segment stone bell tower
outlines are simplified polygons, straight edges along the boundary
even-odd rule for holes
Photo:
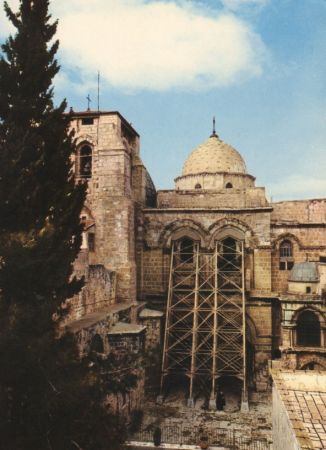
[[[102,264],[117,274],[117,286],[116,297],[118,302],[125,301],[134,301],[136,297],[135,240],[135,203],[132,188],[132,161],[139,153],[139,136],[130,124],[117,112],[100,112],[88,110],[84,112],[71,112],[71,126],[75,131],[77,142],[77,151],[75,163],[76,177],[80,182],[88,181],[88,193],[85,208],[85,216],[81,218],[87,223],[87,235],[86,244],[88,244],[89,260],[90,264]]]

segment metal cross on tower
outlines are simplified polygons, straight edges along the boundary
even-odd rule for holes
[[[86,98],[86,99],[88,103],[87,111],[90,111],[90,107],[91,99],[89,93],[87,97]]]

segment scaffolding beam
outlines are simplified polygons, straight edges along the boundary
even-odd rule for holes
[[[173,242],[171,252],[169,283],[162,365],[161,388],[161,399],[163,397],[165,382],[168,376],[186,376],[189,381],[188,406],[193,406],[196,393],[200,386],[205,386],[207,398],[211,407],[214,407],[219,377],[236,377],[243,382],[242,397],[242,408],[246,409],[248,402],[246,380],[246,310],[244,263],[244,242],[229,237],[217,242],[213,251],[202,250],[199,244],[187,239],[187,243]]]

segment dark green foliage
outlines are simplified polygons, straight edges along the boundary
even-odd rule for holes
[[[0,242],[1,256],[5,262],[0,275],[0,284],[4,297],[24,300],[36,297],[48,298],[53,297],[59,306],[61,301],[80,289],[80,284],[75,281],[67,282],[72,270],[72,264],[80,248],[81,236],[81,225],[79,221],[79,214],[85,199],[85,185],[75,186],[70,157],[74,150],[72,135],[68,133],[68,117],[62,116],[66,106],[65,101],[57,108],[53,107],[52,98],[53,94],[51,86],[52,79],[59,69],[54,57],[58,47],[58,41],[50,45],[56,30],[56,23],[49,24],[48,9],[48,1],[44,0],[26,1],[21,2],[20,11],[17,15],[13,13],[5,2],[5,8],[8,16],[17,29],[17,35],[9,38],[2,48],[5,56],[0,61]]]
[[[80,248],[82,230],[79,217],[85,198],[85,185],[76,185],[72,172],[71,155],[75,151],[72,134],[68,130],[68,117],[64,116],[65,102],[55,109],[53,102],[52,81],[59,69],[54,57],[58,48],[58,42],[53,40],[57,23],[50,23],[47,0],[21,0],[19,12],[15,15],[5,2],[7,16],[16,28],[16,34],[2,46],[3,56],[0,60],[0,450],[37,450],[42,449],[67,450],[80,448],[84,450],[119,449],[124,437],[124,429],[119,421],[102,402],[112,380],[107,374],[104,378],[102,365],[87,358],[81,361],[77,355],[75,337],[68,335],[58,336],[53,317],[63,317],[62,303],[80,290],[83,282],[72,277],[74,261]],[[117,389],[115,381],[112,388]]]
[[[58,340],[48,336],[33,341],[28,335],[25,343],[11,334],[6,341],[1,338],[1,350],[7,345],[5,353],[7,367],[1,367],[1,383],[4,388],[1,400],[5,400],[6,408],[1,401],[0,433],[1,437],[0,448],[8,450],[44,449],[67,450],[78,448],[74,442],[84,449],[100,449],[118,449],[125,436],[123,423],[101,404],[106,391],[97,365],[90,368],[88,359],[80,360],[74,351],[75,343],[71,335]],[[14,357],[9,359],[10,354]]]

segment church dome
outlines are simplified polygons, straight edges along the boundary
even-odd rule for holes
[[[223,142],[214,132],[207,141],[193,150],[187,159],[183,167],[182,176],[193,175],[204,173],[234,173],[247,174],[246,166],[244,161],[240,154],[231,146]]]

